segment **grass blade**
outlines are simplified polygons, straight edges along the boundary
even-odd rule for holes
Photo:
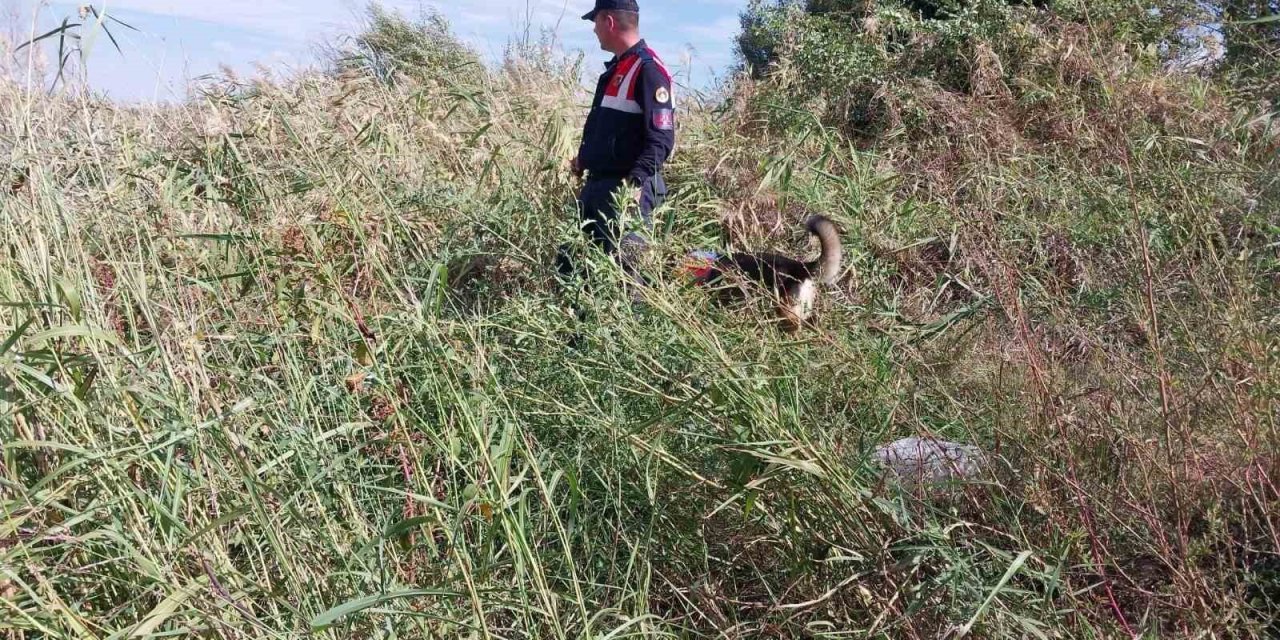
[[[368,596],[355,599],[334,607],[311,620],[311,627],[315,630],[321,630],[347,616],[400,599],[411,598],[423,596],[460,597],[465,594],[445,590],[431,589],[415,589]]]
[[[1265,24],[1275,22],[1280,22],[1280,13],[1255,19],[1234,22],[1235,25],[1252,25]]]
[[[81,23],[69,23],[69,18],[64,20],[62,25],[30,40],[20,45],[14,49],[14,54],[26,47],[37,43],[55,35],[61,34],[71,29],[81,26]]]
[[[78,337],[103,342],[115,346],[120,346],[120,342],[117,337],[102,330],[79,325],[70,325],[49,330],[35,334],[31,338],[31,343],[40,344],[55,339],[61,338]]]
[[[0,357],[7,353],[13,347],[26,331],[33,323],[35,319],[30,318],[12,332],[0,346]]]
[[[965,637],[972,629],[974,625],[990,606],[1005,586],[1033,554],[1033,551],[1023,551],[1018,555],[994,588],[972,617],[959,631],[957,638]]]

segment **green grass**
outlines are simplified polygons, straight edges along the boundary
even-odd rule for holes
[[[1121,99],[1095,106],[1083,88],[1059,87],[1063,117],[1078,118],[1075,141],[1035,140],[1030,123],[1018,147],[1001,146],[975,124],[947,140],[906,128],[865,149],[813,121],[785,134],[759,129],[770,93],[744,89],[723,108],[687,102],[651,272],[660,282],[633,306],[617,271],[601,261],[588,288],[560,288],[551,272],[553,248],[577,237],[567,168],[585,103],[572,69],[545,65],[520,73],[463,69],[388,86],[359,73],[276,84],[229,84],[184,107],[129,110],[82,99],[33,97],[0,87],[1,140],[19,184],[0,203],[0,637],[669,638],[930,638],[1121,637],[1124,624],[1145,637],[1265,637],[1276,616],[1277,284],[1275,134],[1251,124],[1195,81],[1128,69],[1105,78]],[[764,306],[722,311],[674,275],[673,262],[691,247],[806,247],[800,225],[805,210],[824,211],[843,228],[848,267],[838,286],[825,290],[818,328],[788,337],[767,326]],[[976,444],[993,455],[990,473],[971,485],[932,493],[881,480],[869,452],[896,437],[928,434]],[[1158,92],[1176,114],[1163,120],[1135,108]],[[965,107],[983,118],[1009,106],[970,100]]]

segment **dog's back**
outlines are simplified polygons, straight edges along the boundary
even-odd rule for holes
[[[809,264],[779,254],[769,253],[735,253],[720,258],[717,262],[717,267],[722,271],[732,271],[767,288],[780,294],[802,281],[813,277]]]
[[[795,330],[811,313],[816,298],[818,282],[832,283],[838,275],[842,260],[842,249],[837,230],[828,218],[818,215],[806,221],[806,229],[818,238],[822,249],[817,260],[805,262],[775,253],[737,253],[720,257],[706,275],[707,282],[737,277],[761,285],[777,298],[778,314],[790,330]],[[742,293],[740,287],[724,287],[721,292],[736,297]]]

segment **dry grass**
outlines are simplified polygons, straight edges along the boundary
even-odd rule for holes
[[[591,289],[563,291],[551,275],[551,250],[576,235],[567,165],[585,101],[573,70],[535,61],[517,73],[460,68],[390,85],[357,73],[284,82],[226,82],[182,108],[123,109],[89,100],[37,98],[0,86],[10,187],[0,200],[0,608],[0,634],[13,638],[196,635],[211,637],[815,637],[941,638],[972,624],[971,637],[1119,637],[1125,628],[1154,637],[1267,637],[1276,621],[1278,366],[1275,134],[1253,114],[1232,111],[1209,84],[1157,74],[1066,31],[1015,73],[989,49],[975,49],[971,95],[918,84],[891,96],[898,129],[878,140],[854,142],[815,121],[784,134],[763,126],[769,88],[741,84],[725,109],[686,108],[657,237],[664,260],[710,244],[806,250],[799,224],[808,210],[830,214],[843,228],[850,270],[824,297],[820,327],[789,342],[752,315],[723,313],[677,281],[661,282],[633,309],[614,270],[596,269]],[[881,480],[869,459],[874,446],[903,435],[936,435],[978,444],[997,460],[981,483],[930,493]]]

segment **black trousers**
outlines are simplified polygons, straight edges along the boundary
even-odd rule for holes
[[[620,245],[629,251],[633,249],[642,250],[647,243],[644,238],[635,233],[622,234],[619,211],[614,208],[614,195],[622,189],[624,178],[598,177],[588,179],[583,185],[577,200],[578,209],[584,232],[593,243],[608,255],[617,256]],[[645,232],[653,229],[652,213],[664,200],[668,190],[660,175],[656,175],[641,186],[639,209]],[[557,270],[564,275],[571,275],[574,269],[566,248],[562,247],[557,259]],[[630,271],[625,259],[622,265]]]
[[[615,254],[620,240],[619,212],[614,209],[614,194],[622,188],[623,178],[604,177],[588,179],[583,186],[578,198],[578,207],[585,231],[591,240],[607,254]],[[652,213],[662,202],[666,194],[666,188],[660,176],[655,176],[641,186],[640,214],[646,231],[652,228]]]

